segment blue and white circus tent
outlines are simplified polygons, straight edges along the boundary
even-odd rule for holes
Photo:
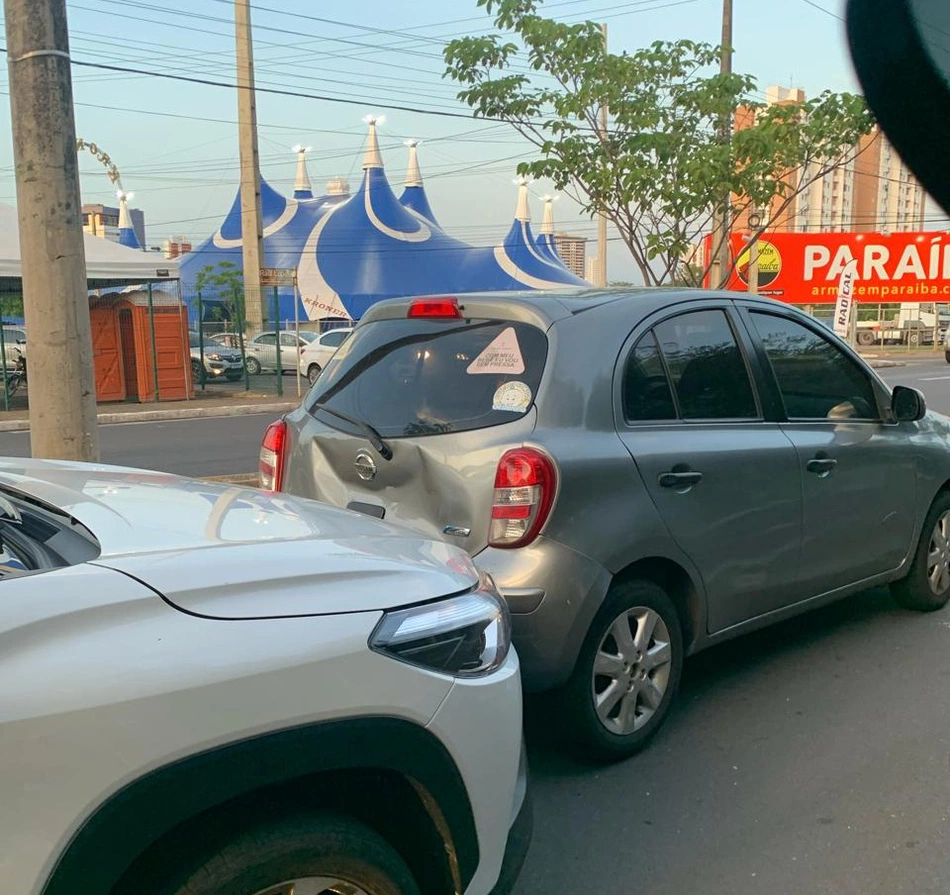
[[[404,193],[397,199],[385,174],[377,139],[375,119],[369,119],[369,133],[361,184],[356,192],[349,196],[343,183],[331,182],[326,196],[313,197],[303,147],[297,147],[298,165],[293,198],[284,197],[263,181],[261,197],[265,260],[267,267],[297,268],[300,304],[295,310],[293,289],[280,290],[279,302],[280,321],[293,320],[296,309],[302,320],[359,319],[373,303],[387,298],[418,294],[454,294],[493,290],[552,289],[586,285],[531,233],[527,181],[520,181],[516,217],[504,241],[497,246],[475,247],[454,238],[440,227],[427,199],[419,167],[415,141],[409,144],[410,158]],[[240,267],[242,263],[240,195],[215,234],[180,261],[185,294],[193,308],[197,275],[203,267],[229,261]],[[217,297],[204,290],[201,298],[212,301]]]

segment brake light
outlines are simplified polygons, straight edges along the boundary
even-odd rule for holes
[[[270,424],[265,433],[259,455],[259,465],[260,487],[265,490],[272,491],[281,491],[284,469],[285,451],[287,440],[287,423],[283,420],[279,420]]]
[[[416,299],[410,303],[407,314],[407,318],[451,318],[458,319],[462,317],[458,298],[451,297]]]
[[[490,546],[502,548],[524,547],[535,539],[545,524],[553,505],[557,482],[557,474],[552,460],[538,449],[520,448],[505,453],[500,460],[496,472],[489,538]]]

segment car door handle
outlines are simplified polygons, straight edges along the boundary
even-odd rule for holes
[[[679,489],[688,488],[699,483],[703,477],[702,472],[692,471],[683,471],[681,472],[669,472],[661,473],[658,477],[658,483],[660,487],[672,489]]]
[[[810,472],[822,476],[830,474],[837,464],[837,460],[830,458],[825,458],[820,457],[809,460],[806,465],[806,469]]]

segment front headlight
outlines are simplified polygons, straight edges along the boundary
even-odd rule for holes
[[[220,361],[221,357],[219,353],[215,352],[215,353],[210,353],[209,358],[214,361]]]
[[[485,675],[497,670],[506,660],[511,644],[510,622],[507,606],[488,574],[482,574],[479,586],[469,593],[427,604],[388,613],[380,621],[369,640],[370,648],[393,658],[449,675],[469,677]]]

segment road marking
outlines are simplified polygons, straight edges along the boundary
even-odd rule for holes
[[[927,377],[920,377],[918,381],[935,381],[950,380],[950,375],[943,375],[945,376]]]

